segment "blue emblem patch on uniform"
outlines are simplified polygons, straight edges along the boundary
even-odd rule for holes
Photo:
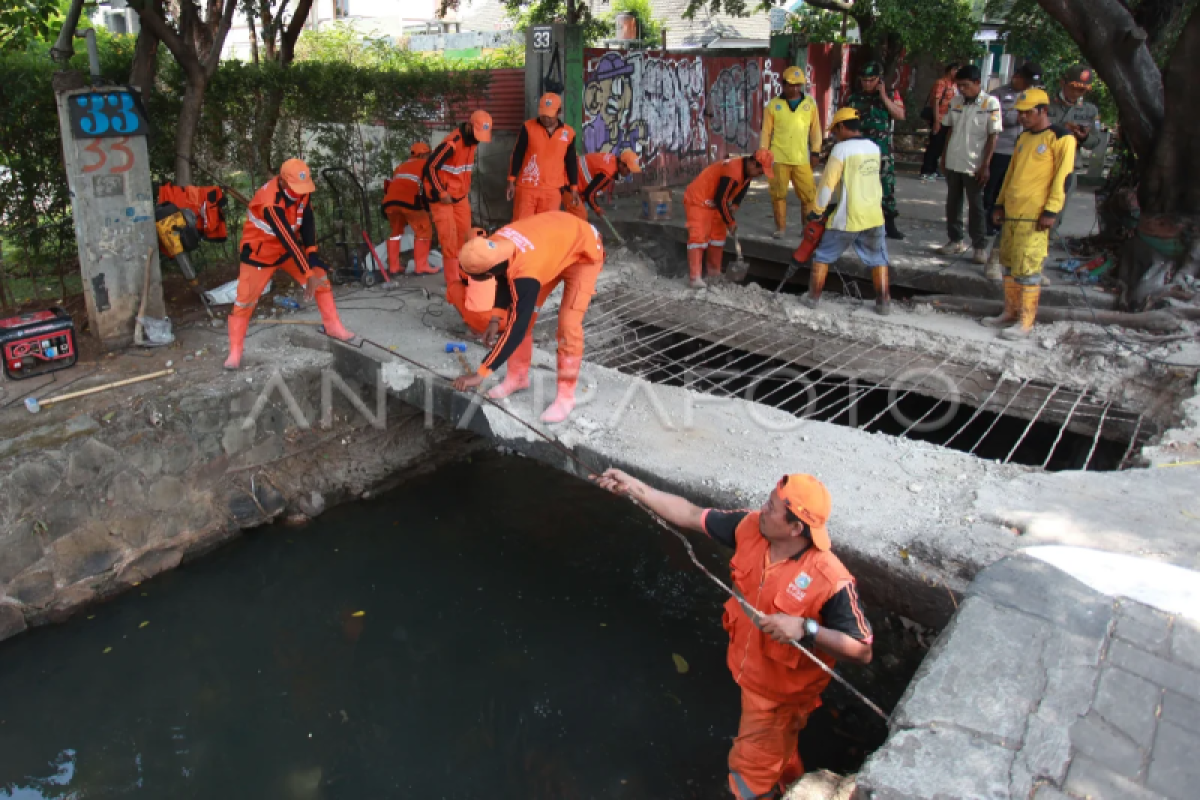
[[[1041,143],[1038,147],[1036,152],[1039,154],[1043,154],[1047,151],[1047,147],[1045,143]]]
[[[810,586],[811,582],[811,578],[806,572],[802,572],[795,578],[794,583],[799,589],[804,590]]]

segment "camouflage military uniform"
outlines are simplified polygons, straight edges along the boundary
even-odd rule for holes
[[[883,193],[882,207],[885,214],[893,218],[898,215],[895,197],[895,183],[894,160],[891,149],[892,141],[892,118],[882,100],[877,93],[865,93],[860,91],[850,94],[844,105],[858,110],[861,119],[860,128],[863,135],[878,145],[881,155],[880,177]]]

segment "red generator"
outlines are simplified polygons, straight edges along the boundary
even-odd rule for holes
[[[76,334],[71,316],[62,307],[53,307],[48,310],[32,312],[0,320],[0,351],[3,355],[4,372],[9,379],[18,380],[74,366],[77,360]]]

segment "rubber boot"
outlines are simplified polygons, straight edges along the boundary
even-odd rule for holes
[[[331,337],[345,341],[349,341],[354,338],[354,334],[343,326],[337,311],[332,291],[322,291],[316,293],[315,300],[324,325],[325,333]]]
[[[723,277],[722,272],[723,248],[711,245],[706,248],[704,257],[706,273],[706,280],[711,283],[716,283],[721,281]]]
[[[1018,285],[1019,295],[1019,324],[1005,329],[1000,334],[1000,338],[1008,340],[1020,340],[1028,337],[1033,327],[1037,312],[1041,289],[1040,285],[1029,286],[1025,285]]]
[[[895,224],[896,214],[889,214],[885,213],[885,231],[886,237],[890,239],[901,240],[905,239],[905,234],[899,231]]]
[[[490,399],[497,400],[503,399],[516,392],[528,388],[530,384],[529,375],[532,357],[533,342],[531,332],[518,346],[506,362],[506,372],[503,381],[488,391],[487,395]],[[532,321],[528,330],[532,331]]]
[[[414,247],[415,274],[436,274],[439,270],[433,267],[429,263],[429,256],[432,244],[432,240],[428,239],[415,239]]]
[[[457,256],[447,256],[443,247],[443,269],[445,281],[448,286],[454,283],[462,283],[462,278],[459,264],[459,260]]]
[[[540,418],[542,422],[551,424],[560,423],[566,420],[574,408],[576,400],[575,396],[579,372],[582,358],[578,356],[566,356],[559,354],[557,361],[557,395],[555,400],[543,413]]]
[[[985,318],[981,323],[988,327],[1001,328],[1007,328],[1017,323],[1020,301],[1020,287],[1010,275],[1005,275],[1003,279],[1004,285],[1004,311],[998,316]]]
[[[787,199],[781,200],[773,200],[772,205],[773,213],[776,229],[773,234],[773,238],[779,239],[784,237],[786,233],[787,207]]]
[[[688,258],[689,278],[689,286],[693,289],[703,289],[707,287],[702,278],[704,254],[704,250],[697,248],[689,248],[687,251]]]
[[[828,273],[829,265],[814,262],[811,269],[808,290],[801,298],[801,302],[811,308],[815,308],[819,302]]]
[[[891,305],[889,279],[889,269],[886,265],[872,268],[872,278],[876,296],[875,309],[878,314],[885,316],[891,314]]]
[[[396,274],[404,271],[401,262],[401,236],[390,237],[387,241],[387,263],[388,271],[392,274]]]
[[[244,342],[250,322],[250,317],[230,316],[228,320],[228,333],[230,346],[229,355],[224,364],[224,369],[235,370],[240,368],[243,355]]]

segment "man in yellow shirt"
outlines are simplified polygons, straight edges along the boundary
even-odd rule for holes
[[[809,216],[810,220],[825,216],[831,203],[837,207],[829,210],[826,229],[814,254],[808,293],[801,300],[810,307],[815,307],[821,295],[830,263],[836,261],[849,246],[853,245],[857,254],[865,265],[871,267],[876,296],[876,312],[882,315],[890,314],[889,259],[886,245],[882,184],[880,179],[881,151],[875,143],[861,134],[859,112],[853,108],[842,108],[832,117],[831,132],[837,141],[830,153],[816,196],[814,210]]]
[[[1050,98],[1043,89],[1029,88],[1020,95],[1015,105],[1024,132],[1017,139],[1012,159],[993,211],[993,224],[1003,224],[1000,243],[1000,262],[1004,272],[1005,309],[1001,315],[983,321],[986,325],[1003,329],[999,335],[1006,339],[1019,340],[1029,335],[1035,320],[1040,296],[1042,265],[1048,253],[1048,235],[1065,203],[1065,184],[1075,165],[1076,137],[1068,128],[1050,123]]]
[[[806,78],[803,68],[792,66],[784,70],[782,94],[768,103],[765,108],[761,133],[760,148],[770,150],[775,158],[775,177],[768,182],[776,227],[773,237],[778,239],[785,235],[787,211],[787,194],[790,183],[801,202],[803,220],[805,211],[813,207],[815,196],[813,169],[818,165],[822,139],[818,110],[815,102],[804,94]]]

